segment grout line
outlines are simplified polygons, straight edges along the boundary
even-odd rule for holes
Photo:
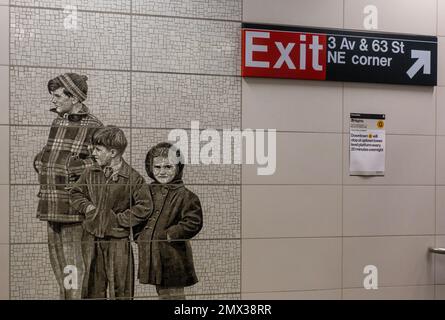
[[[12,267],[11,258],[11,254],[12,232],[11,234],[12,227],[11,220],[12,222],[11,215],[12,208],[11,201],[11,190],[12,188],[11,183],[12,179],[11,160],[11,142],[12,140],[10,123],[11,123],[11,100],[12,95],[11,92],[11,69],[8,65],[8,79],[9,85],[8,83],[9,93],[8,109],[9,113],[8,115],[9,147],[9,165],[8,163],[9,171],[9,195],[8,204],[9,206],[8,211],[9,222],[8,220],[9,231],[8,229],[9,234],[8,253],[8,260],[9,265],[8,276],[9,282],[8,287],[9,293],[8,291],[9,300],[11,300],[11,293],[12,289],[11,285],[12,279],[11,273]],[[11,21],[11,11],[10,6],[8,9],[9,13],[8,34],[9,38],[8,39],[8,47],[9,65],[11,62],[11,29],[10,25]],[[11,4],[11,0],[8,1],[9,7]]]
[[[243,78],[240,74],[230,74],[208,73],[185,72],[175,71],[166,71],[144,70],[116,69],[86,67],[64,66],[31,65],[12,63],[8,65],[0,64],[0,66],[7,66],[13,68],[32,68],[39,69],[58,70],[62,69],[83,71],[104,72],[117,72],[155,74],[185,75],[194,76],[212,77]],[[374,85],[399,86],[419,88],[428,88],[431,86],[404,85],[402,84],[382,83],[364,82],[360,83],[354,82],[344,82],[342,83],[351,84]],[[310,83],[312,82],[316,83],[337,84],[342,81],[328,81],[330,80],[321,81],[302,79],[274,79],[278,81],[286,81]],[[246,77],[252,79],[261,79],[265,80],[271,78],[253,77]],[[445,87],[445,84],[441,84],[437,83],[436,87]]]
[[[346,290],[363,289],[363,287],[345,287],[341,286],[337,288],[309,289],[285,290],[260,291],[249,291],[243,292],[241,293],[252,294],[259,294],[266,293],[264,294],[273,293],[291,293],[312,292],[317,292],[330,291],[346,289]],[[412,285],[400,285],[396,286],[392,285],[393,286],[383,285],[379,285],[379,288],[400,288],[415,287],[413,288],[422,287],[434,287],[434,285],[432,284],[414,284]]]
[[[340,281],[341,289],[341,300],[344,300],[344,288],[343,283],[344,275],[343,277],[344,269],[344,231],[343,227],[344,223],[344,203],[343,205],[344,197],[344,159],[345,141],[345,137],[346,136],[342,135],[341,170],[341,181],[342,185],[341,190],[341,236],[342,234],[341,243],[341,273],[340,277],[341,283]],[[341,112],[342,120],[342,124],[341,128],[344,132],[344,120],[345,116],[344,111],[344,100],[345,84],[346,83],[342,82],[342,114]],[[345,27],[345,14],[346,10],[345,5],[345,0],[343,0],[343,30]]]
[[[262,291],[241,291],[242,294],[256,294],[285,293],[294,293],[311,292],[335,291],[340,291],[343,289],[340,287],[338,288],[332,288],[312,289],[314,288],[306,289],[286,290],[282,290]]]
[[[209,18],[184,16],[166,15],[157,14],[139,13],[133,12],[133,8],[131,6],[130,11],[131,12],[121,11],[93,10],[89,9],[77,9],[78,12],[83,13],[105,14],[112,15],[130,16],[137,17],[146,17],[159,18],[174,19],[191,20],[206,21],[228,23],[239,23],[243,22],[239,20],[227,19]],[[11,8],[22,9],[43,10],[60,11],[64,12],[64,8],[49,7],[41,6],[19,5],[10,5]]]
[[[344,223],[344,203],[343,205],[344,197],[344,163],[345,137],[346,136],[342,135],[341,170],[342,174],[341,175],[341,181],[342,185],[341,190],[341,236],[342,234],[341,243],[341,281],[340,286],[341,284],[341,300],[344,300],[344,288],[343,284],[344,262],[344,231],[343,227]],[[341,128],[344,132],[344,120],[345,116],[344,111],[344,100],[345,84],[346,83],[342,82],[342,112],[341,116],[342,120],[342,124]],[[345,29],[345,15],[346,9],[345,5],[345,0],[343,0],[343,29]]]
[[[265,241],[299,240],[330,240],[337,239],[341,240],[342,238],[349,239],[370,239],[393,238],[427,238],[435,237],[434,233],[430,234],[412,234],[396,235],[392,234],[388,235],[381,235],[349,236],[345,235],[331,236],[293,236],[285,237],[281,236],[259,237],[246,237],[238,238],[240,237],[224,238],[209,238],[185,239],[178,239],[175,241],[189,241],[190,243],[199,242],[219,242],[223,241],[232,242],[236,242],[244,240]],[[48,243],[47,241],[37,241],[35,242],[13,242],[9,245],[14,246],[44,245]],[[154,240],[150,241],[139,241],[144,243],[151,242],[165,242],[168,240]],[[96,241],[99,242],[109,242],[107,241]],[[427,248],[424,250],[428,251]]]
[[[129,91],[130,116],[129,120],[130,124],[129,132],[130,130],[130,135],[129,139],[131,148],[133,148],[133,112],[132,114],[133,106],[133,72],[131,71],[133,68],[133,25],[134,21],[133,12],[133,0],[130,0],[130,56]],[[129,196],[130,210],[131,210],[133,206],[132,199],[132,195],[133,183],[130,179],[130,192]],[[134,243],[133,232],[132,228],[130,228],[130,247]],[[130,161],[130,165],[133,169],[133,153],[130,149],[130,155],[129,153]],[[141,172],[141,176],[145,175]],[[131,215],[130,217],[130,224],[131,222]]]
[[[434,200],[434,211],[435,215],[434,224],[434,229],[435,233],[434,242],[435,247],[437,247],[437,139],[438,125],[437,92],[437,88],[435,88],[435,131],[436,137],[435,135],[434,151],[435,153],[434,158],[435,164],[434,168],[435,172],[435,177]],[[434,292],[434,300],[436,300],[436,257],[434,254],[432,258],[433,268]],[[438,0],[436,0],[436,37],[438,34]]]
[[[344,176],[345,172],[344,167],[344,161],[345,153],[341,151],[341,181],[342,185],[341,190],[341,236],[342,234],[341,243],[341,289],[341,298],[343,301],[344,297],[343,283],[344,277],[343,275],[344,271],[344,216]],[[343,82],[342,91],[342,128],[344,128],[344,84]],[[345,150],[345,137],[346,136],[342,135],[342,150]],[[344,2],[346,0],[343,0],[343,4]]]
[[[434,91],[435,97],[435,127],[434,160],[435,164],[434,169],[435,173],[434,178],[435,176],[434,199],[434,233],[435,231],[434,244],[437,248],[437,164],[437,146],[438,120],[437,97],[437,87]],[[434,301],[436,298],[436,256],[434,255],[432,256],[433,270],[434,296]],[[438,33],[438,0],[436,0],[436,37]]]
[[[117,72],[128,73],[132,72],[135,73],[158,74],[184,75],[203,76],[211,77],[212,76],[218,77],[241,78],[241,75],[229,74],[223,74],[199,73],[188,72],[166,71],[162,71],[140,70],[135,70],[130,67],[130,69],[111,69],[103,68],[81,67],[59,66],[32,65],[10,64],[9,66],[12,68],[32,68],[39,69],[58,70],[62,69],[73,70],[88,71],[111,72]]]
[[[243,229],[242,225],[243,217],[243,191],[242,193],[243,185],[243,168],[241,164],[240,171],[240,200],[240,238],[241,236],[240,245],[240,281],[239,285],[241,293],[239,298],[242,299],[242,281],[243,277],[242,273],[243,267],[243,239],[242,241],[243,233]],[[240,85],[240,128],[243,129],[243,88],[243,81],[241,78]],[[241,3],[241,20],[244,21],[244,1],[242,0]],[[242,141],[241,146],[242,148],[243,143]],[[243,152],[243,150],[240,151]]]
[[[434,290],[434,286],[436,286],[432,283],[428,284],[419,284],[393,285],[380,285],[379,283],[378,287],[379,289],[382,288],[400,288],[419,287],[432,287]],[[364,288],[362,287],[345,287],[345,289],[353,290],[354,289],[360,289],[364,290]],[[377,291],[379,290],[374,290]],[[372,289],[371,291],[373,291]]]
[[[33,68],[37,69],[60,70],[60,69],[84,71],[103,72],[139,73],[152,74],[159,74],[199,76],[206,77],[217,77],[238,78],[242,79],[245,78],[238,74],[201,73],[191,72],[169,71],[141,70],[102,68],[85,67],[63,66],[32,65],[12,63],[8,65],[0,64],[0,66],[5,66],[13,68]],[[429,88],[429,86],[424,86],[408,85],[385,83],[379,83],[365,82],[361,83],[353,82],[327,81],[320,81],[300,79],[274,79],[278,81],[291,81],[297,83],[301,82],[308,83],[316,83],[337,84],[341,83],[348,84],[377,85],[413,87],[416,88]],[[261,79],[265,80],[270,78],[252,77],[246,77],[252,79]],[[445,84],[437,84],[436,87],[445,87]]]
[[[392,188],[397,187],[407,188],[430,187],[435,187],[435,184],[427,185],[409,185],[387,184],[325,184],[270,184],[238,183],[218,183],[220,184],[212,183],[187,183],[187,185],[198,186],[232,186],[236,187],[243,186],[253,186],[276,187],[293,187],[291,186],[300,187],[324,187],[350,187],[363,188],[384,187],[388,187]],[[23,186],[25,187],[38,186],[41,184],[35,183],[10,183],[11,186],[18,187]],[[445,185],[438,184],[437,186],[444,187]],[[64,184],[55,184],[55,186],[60,185],[66,185]],[[0,184],[1,185],[9,185],[7,184]]]
[[[192,131],[191,127],[174,127],[176,128],[168,127],[161,127],[139,126],[132,126],[131,124],[128,126],[122,125],[118,126],[122,129],[152,130],[165,130],[163,131],[179,130]],[[307,134],[330,135],[347,135],[350,133],[347,131],[340,132],[334,131],[331,132],[327,131],[323,132],[317,131],[300,131],[280,130],[276,130],[277,133],[290,134]],[[420,137],[445,137],[445,134],[440,135],[432,134],[423,134],[401,133],[386,133],[386,136],[398,136],[403,137],[407,136]],[[10,124],[0,124],[0,126],[22,127],[41,128],[51,128],[51,125],[37,124],[26,124],[12,123]],[[229,127],[222,128],[222,127],[212,129],[223,132],[227,130],[232,131],[240,129],[238,126]],[[200,128],[199,131],[203,131],[208,130],[208,128]],[[271,128],[267,128],[264,130],[273,129]],[[257,130],[258,128],[251,130]],[[193,129],[194,132],[197,129]],[[130,118],[130,122],[132,121]]]

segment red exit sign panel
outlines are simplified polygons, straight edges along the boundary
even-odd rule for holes
[[[243,29],[242,34],[242,76],[249,77],[262,77],[283,78],[325,80],[326,74],[327,36],[322,34],[266,30],[250,29]]]

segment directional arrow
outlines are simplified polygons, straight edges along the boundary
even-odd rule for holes
[[[417,60],[411,67],[407,72],[408,76],[412,79],[418,72],[423,66],[423,74],[431,74],[431,51],[415,50],[411,50],[411,58],[417,58]]]

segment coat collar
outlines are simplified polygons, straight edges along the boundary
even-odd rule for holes
[[[123,159],[122,158],[121,166],[119,170],[118,175],[123,177],[124,178],[129,179],[130,175],[130,167],[127,162]],[[103,171],[101,167],[96,163],[95,164],[92,168],[93,171],[98,171],[102,172]]]
[[[154,181],[150,184],[153,186],[158,187],[165,187],[169,189],[170,190],[175,190],[184,186],[182,179],[177,179],[175,180],[174,180],[168,184],[162,184],[156,181]]]
[[[70,121],[72,121],[76,122],[80,121],[85,117],[91,114],[88,108],[88,107],[83,104],[82,103],[82,107],[80,111],[76,113],[66,114],[68,113],[62,114],[61,114],[57,112],[55,107],[50,109],[50,113],[51,112],[57,113],[60,118],[66,118]]]

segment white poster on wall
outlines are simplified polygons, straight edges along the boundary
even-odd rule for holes
[[[383,176],[385,169],[385,114],[372,114],[350,113],[350,165],[349,170],[351,176]]]

